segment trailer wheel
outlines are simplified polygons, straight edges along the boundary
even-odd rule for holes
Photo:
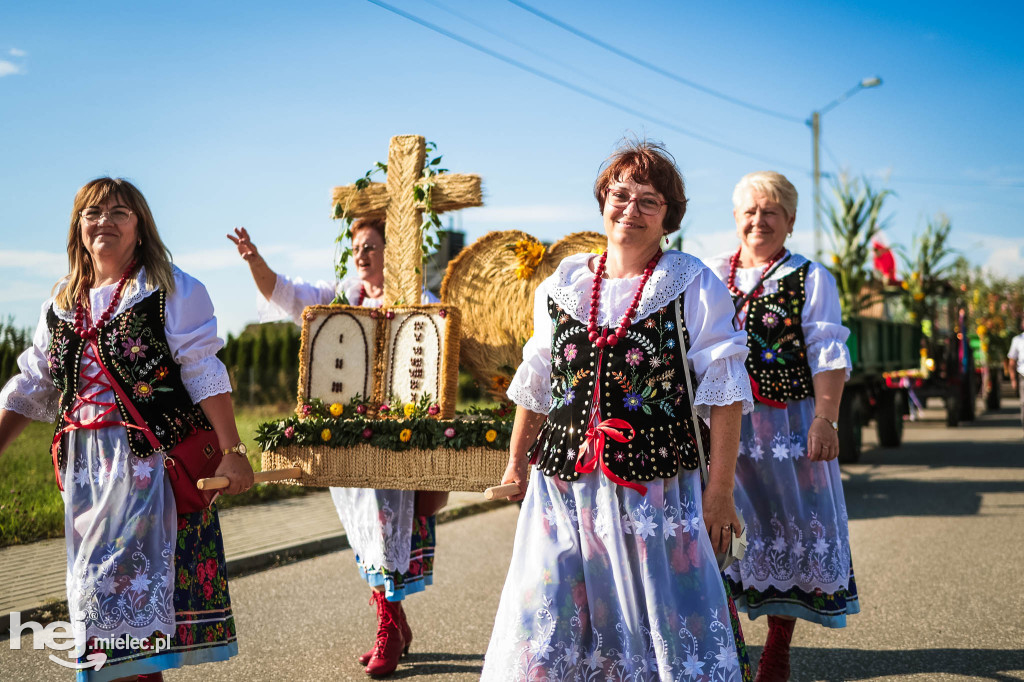
[[[839,425],[839,451],[838,458],[841,463],[856,463],[860,458],[862,443],[862,429],[865,419],[864,393],[858,391],[843,394],[840,406]]]
[[[888,390],[882,392],[878,397],[878,402],[876,406],[876,421],[877,433],[880,445],[887,447],[899,447],[902,441],[903,431],[903,415],[906,410],[907,399],[903,390]]]

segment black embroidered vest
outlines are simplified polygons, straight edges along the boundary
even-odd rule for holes
[[[796,401],[813,395],[813,385],[801,323],[806,297],[805,282],[811,262],[807,262],[779,280],[777,293],[764,294],[749,302],[745,326],[748,337],[749,352],[746,363],[755,399],[767,404]]]
[[[165,334],[165,292],[160,289],[115,317],[102,329],[97,340],[102,362],[149,426],[163,449],[168,450],[197,429],[213,430],[200,407],[193,404],[181,380],[180,367],[172,358]],[[55,435],[67,424],[62,417],[72,408],[80,381],[80,367],[86,344],[75,332],[72,324],[57,317],[51,305],[46,321],[52,338],[48,347],[48,364],[53,384],[61,392],[60,409]],[[129,429],[128,443],[135,456],[146,457],[153,453],[153,448],[140,429]],[[65,438],[59,438],[57,454],[60,471],[64,471],[66,463]],[[134,424],[134,420],[115,393],[115,398],[123,421]]]
[[[584,442],[593,400],[597,368],[600,354],[600,419],[618,418],[629,422],[635,433],[634,438],[625,444],[606,438],[603,459],[609,471],[624,481],[647,481],[675,476],[680,466],[690,471],[698,466],[698,456],[694,438],[690,407],[691,399],[687,392],[677,326],[681,326],[688,347],[689,337],[683,320],[676,319],[675,306],[669,305],[633,325],[617,345],[598,349],[589,341],[586,325],[573,318],[549,297],[548,312],[552,319],[551,370],[552,403],[544,429],[539,439],[535,465],[546,475],[569,481],[578,479],[580,475],[575,469],[580,447]],[[706,428],[701,421],[706,453],[708,444]],[[691,383],[696,388],[697,380],[691,373]]]

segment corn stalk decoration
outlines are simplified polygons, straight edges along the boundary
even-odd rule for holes
[[[963,257],[957,259],[951,279],[955,287],[962,293],[967,304],[970,317],[976,325],[974,331],[979,338],[984,363],[989,366],[998,366],[1006,356],[1012,339],[1019,332],[1024,311],[1024,277],[1019,277],[1015,280],[985,272],[979,267],[972,268]]]
[[[927,221],[925,229],[920,235],[915,235],[911,254],[907,256],[901,252],[900,256],[908,273],[901,285],[906,293],[906,306],[912,322],[918,322],[935,319],[940,298],[948,296],[950,288],[950,280],[959,266],[956,258],[957,252],[948,244],[952,226],[949,218],[943,214],[937,214],[934,218]]]
[[[873,274],[871,266],[873,240],[888,224],[892,217],[880,217],[884,202],[893,192],[887,189],[875,192],[866,180],[853,180],[843,177],[833,182],[834,201],[826,208],[831,231],[830,239],[833,248],[828,269],[836,280],[844,317],[854,315],[879,301],[883,296],[881,288],[872,286]]]

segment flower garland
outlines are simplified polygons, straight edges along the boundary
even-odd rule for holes
[[[470,408],[452,420],[440,420],[435,417],[440,408],[425,395],[416,403],[399,404],[394,401],[376,406],[376,418],[368,418],[372,406],[358,396],[345,405],[338,403],[328,404],[316,399],[299,404],[295,416],[280,420],[261,423],[254,438],[265,452],[292,445],[350,447],[366,444],[389,450],[428,449],[446,448],[459,450],[476,447],[486,447],[499,450],[508,448],[512,430],[514,411],[507,403],[493,409]]]

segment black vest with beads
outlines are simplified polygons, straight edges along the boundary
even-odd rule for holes
[[[193,404],[181,378],[180,366],[173,360],[165,334],[165,291],[158,290],[110,320],[98,335],[97,342],[101,360],[123,392],[127,395],[150,428],[163,449],[167,451],[197,429],[213,430],[200,407]],[[47,314],[47,325],[51,336],[47,359],[52,382],[60,393],[60,415],[57,422],[55,436],[67,423],[63,417],[72,409],[78,389],[81,361],[87,343],[76,334],[72,324],[59,318],[51,307]],[[140,429],[128,428],[128,444],[137,457],[147,457],[155,451]],[[60,471],[64,470],[67,456],[64,438],[59,438],[57,455]],[[137,425],[131,415],[115,392],[115,399],[123,421]]]
[[[578,479],[580,475],[575,469],[579,450],[584,441],[593,402],[596,375],[600,358],[600,419],[618,418],[627,421],[635,431],[634,439],[622,444],[610,438],[605,439],[604,463],[612,473],[625,481],[647,481],[675,476],[680,466],[690,471],[699,465],[691,413],[691,398],[687,391],[683,364],[679,346],[680,327],[688,348],[689,338],[683,319],[677,319],[675,306],[670,304],[631,326],[617,345],[599,349],[589,340],[586,325],[573,318],[549,297],[547,305],[552,322],[551,365],[552,403],[544,429],[539,439],[535,465],[543,474],[569,481]],[[707,453],[706,427],[700,422]],[[697,387],[697,382],[691,371],[691,385]]]
[[[806,300],[806,280],[810,265],[809,261],[778,280],[778,290],[772,294],[763,294],[749,302],[745,326],[750,350],[745,363],[751,381],[754,397],[761,402],[785,403],[802,399],[813,395],[813,385],[802,326],[802,315]]]

